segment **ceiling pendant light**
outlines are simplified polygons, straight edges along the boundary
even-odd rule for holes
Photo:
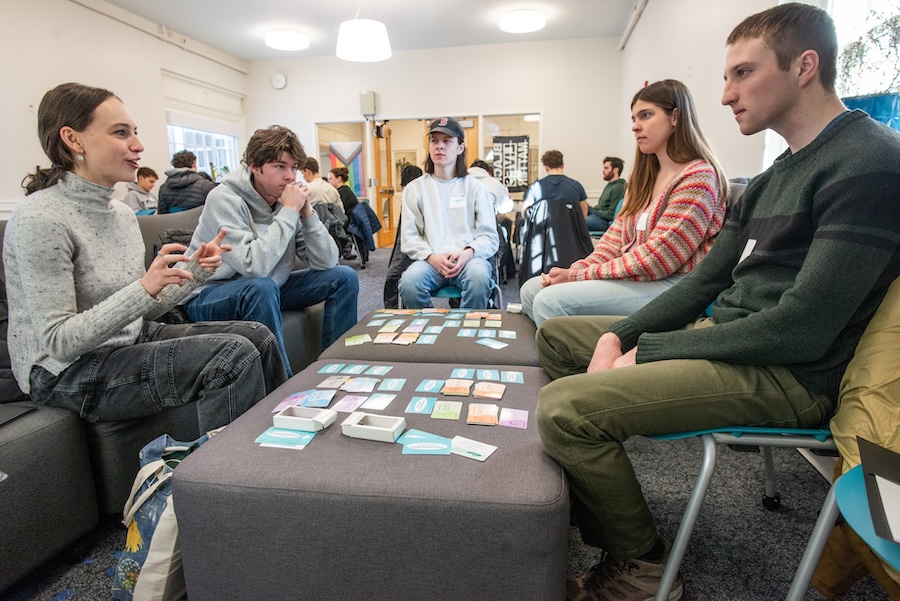
[[[546,21],[544,14],[536,10],[522,9],[506,13],[500,17],[499,26],[502,31],[513,33],[530,33],[544,28]]]
[[[339,25],[336,53],[337,57],[352,62],[374,62],[386,60],[392,56],[392,52],[386,27],[381,21],[354,18]]]
[[[265,42],[268,47],[279,50],[288,51],[296,51],[303,50],[309,47],[310,41],[307,35],[297,31],[291,30],[274,30],[267,33],[265,37]]]

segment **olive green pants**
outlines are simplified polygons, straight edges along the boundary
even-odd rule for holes
[[[544,368],[555,381],[541,389],[536,417],[545,452],[559,462],[566,472],[584,542],[604,549],[616,560],[636,558],[651,550],[659,536],[623,444],[630,436],[674,433],[738,425],[768,427],[814,427],[824,422],[834,403],[825,396],[809,393],[786,368],[736,365],[704,360],[669,360],[585,374],[598,339],[618,317],[558,317],[545,322],[537,332],[538,355]],[[712,323],[707,320],[688,327],[703,327]]]

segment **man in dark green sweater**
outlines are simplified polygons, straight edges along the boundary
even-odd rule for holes
[[[742,133],[748,135],[773,128],[790,146],[767,171],[754,179],[730,214],[711,252],[684,280],[628,318],[566,317],[547,320],[536,335],[543,368],[556,380],[541,391],[536,420],[545,449],[567,472],[583,540],[606,551],[610,559],[568,583],[569,599],[650,599],[658,587],[669,546],[658,533],[622,443],[629,437],[730,426],[813,427],[822,424],[835,407],[839,381],[864,330],[892,281],[900,275],[900,135],[859,112],[848,112],[834,92],[836,48],[834,25],[827,13],[809,5],[785,4],[747,18],[728,36],[723,103],[731,108]],[[683,587],[679,575],[668,599],[681,599]],[[715,300],[711,318],[696,319]]]
[[[584,218],[589,231],[599,231],[607,229],[614,219],[616,206],[620,200],[624,199],[626,188],[626,181],[621,176],[624,166],[624,161],[616,157],[605,157],[603,161],[603,179],[608,182],[600,196],[597,205],[588,208],[588,215]]]

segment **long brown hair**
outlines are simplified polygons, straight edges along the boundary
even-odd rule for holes
[[[639,100],[654,104],[671,116],[677,108],[677,115],[674,129],[667,142],[666,151],[670,159],[678,163],[686,163],[700,158],[710,164],[716,173],[719,181],[719,194],[722,198],[727,192],[727,182],[724,172],[701,131],[690,92],[682,82],[675,80],[663,80],[644,87],[635,94],[631,103],[631,108]],[[638,214],[650,201],[660,168],[659,162],[655,154],[643,154],[638,146],[636,150],[635,165],[628,179],[626,199],[621,215],[628,216]]]
[[[64,83],[45,93],[38,109],[38,135],[44,152],[51,161],[51,167],[46,169],[36,166],[35,173],[29,174],[23,179],[22,186],[28,195],[56,184],[74,167],[74,155],[60,137],[60,130],[67,126],[78,132],[84,131],[93,121],[97,107],[109,98],[117,98],[111,91],[75,83]]]

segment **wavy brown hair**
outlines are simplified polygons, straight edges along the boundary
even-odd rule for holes
[[[38,134],[41,145],[52,165],[48,168],[35,167],[35,173],[29,174],[23,179],[22,186],[28,195],[56,184],[74,167],[74,154],[65,144],[60,135],[60,130],[67,126],[78,132],[84,131],[93,121],[97,107],[109,98],[117,98],[111,91],[70,82],[58,86],[47,92],[42,99],[38,109]]]
[[[286,152],[302,167],[307,157],[304,148],[295,133],[287,127],[273,125],[267,128],[256,130],[249,140],[243,156],[243,161],[246,165],[261,168],[267,163],[280,161],[282,154]]]
[[[693,101],[689,91],[682,82],[675,80],[663,80],[644,87],[635,94],[631,103],[632,108],[637,101],[641,100],[657,106],[670,116],[677,109],[675,128],[667,142],[666,151],[669,158],[677,163],[686,163],[700,158],[712,166],[718,177],[720,198],[727,193],[727,182],[724,172],[700,129]],[[638,214],[651,200],[652,193],[660,168],[659,161],[655,154],[643,154],[638,146],[636,150],[635,165],[628,179],[626,198],[621,215],[628,216]]]

